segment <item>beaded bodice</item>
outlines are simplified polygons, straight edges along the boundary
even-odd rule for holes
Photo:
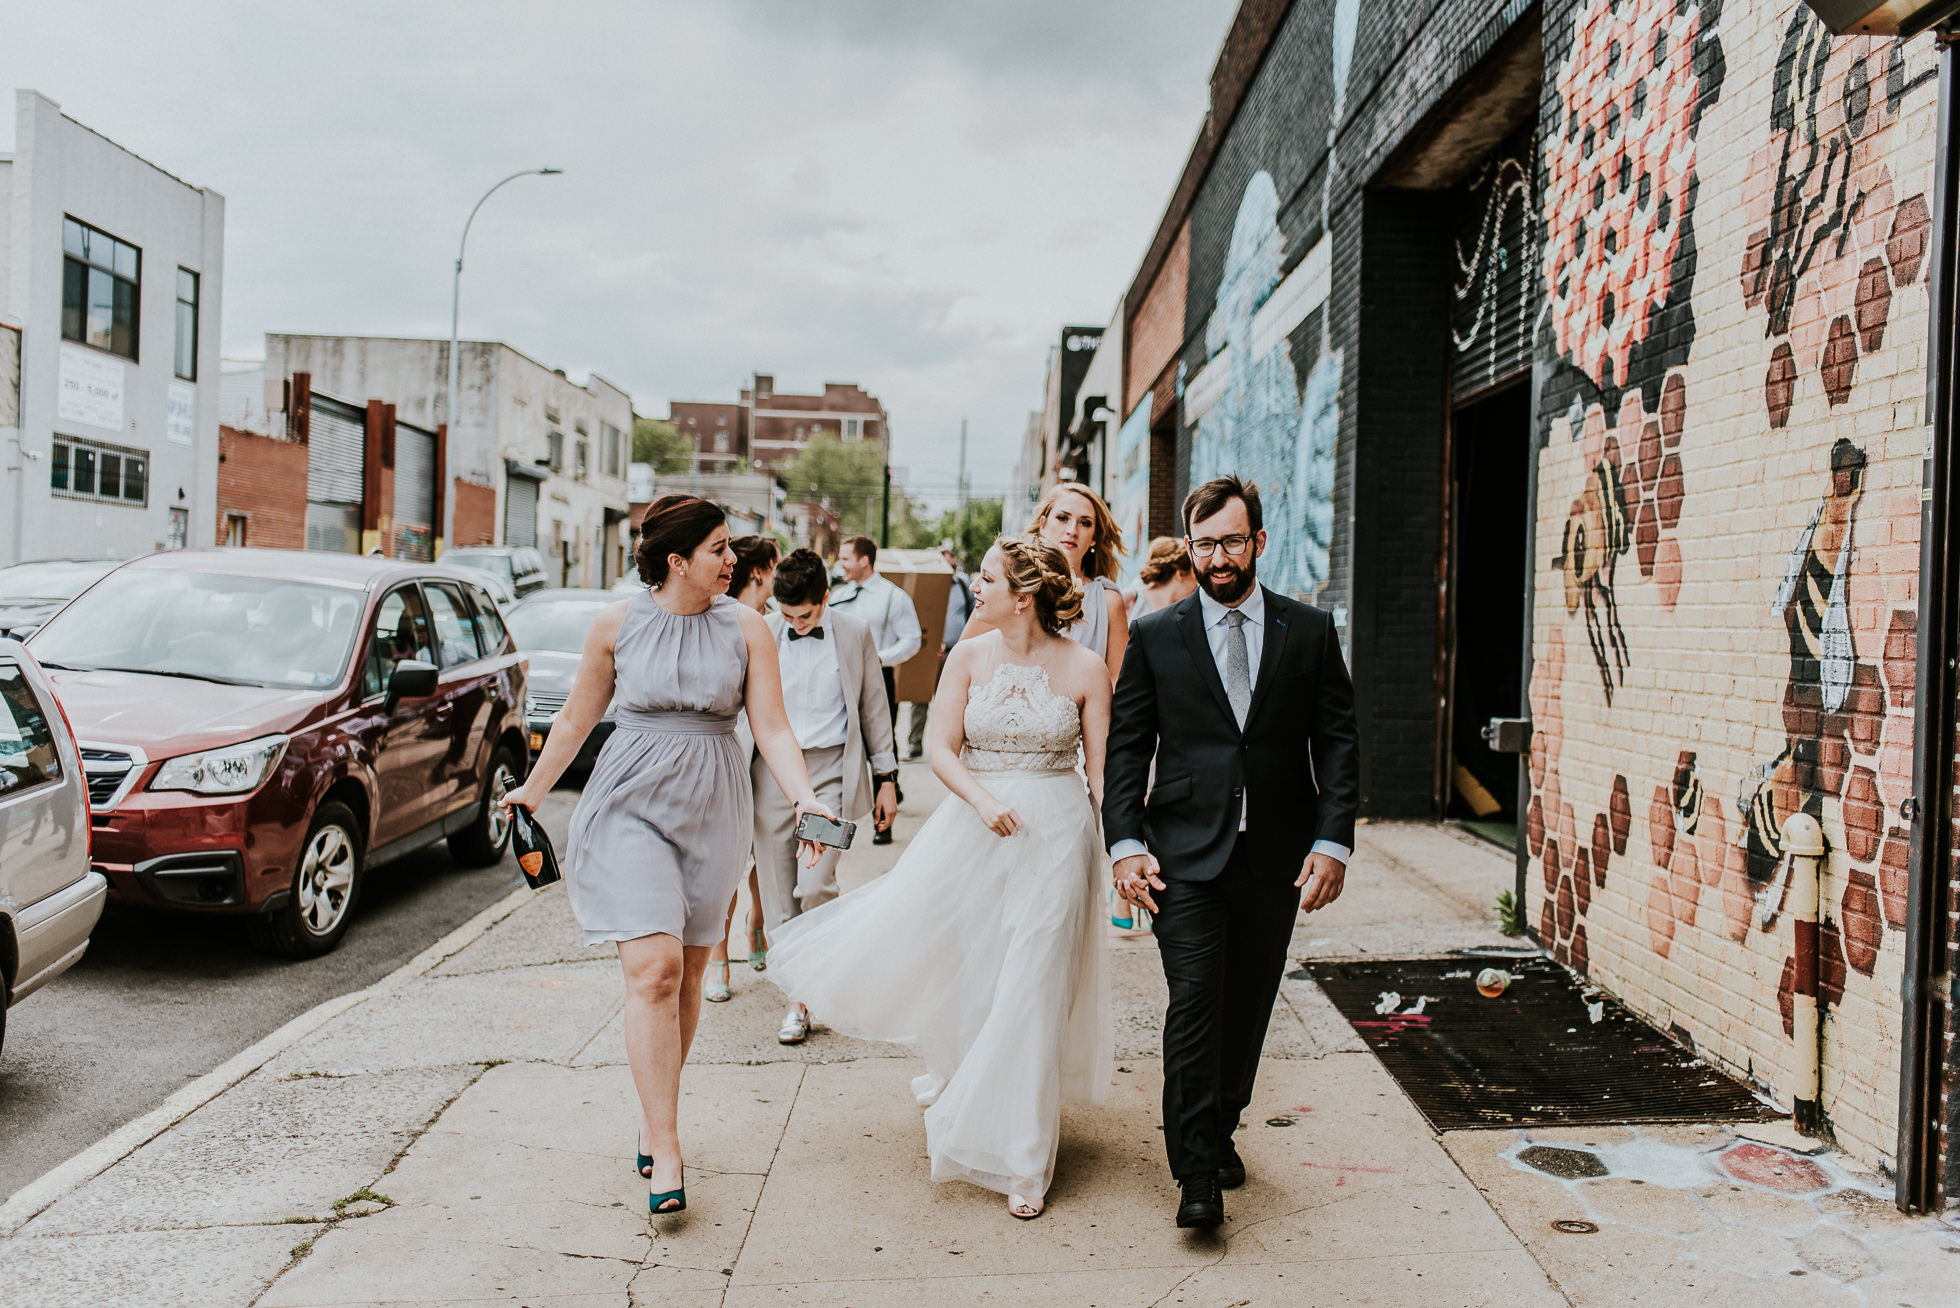
[[[1001,663],[987,682],[970,689],[964,716],[966,747],[962,756],[966,766],[973,772],[1016,770],[1063,770],[1075,768],[1081,739],[1080,713],[1075,703],[1055,693],[1043,667]]]

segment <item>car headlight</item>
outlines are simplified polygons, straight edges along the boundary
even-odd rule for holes
[[[260,786],[282,756],[289,738],[281,734],[263,737],[239,744],[166,760],[150,786],[151,790],[187,791],[202,794],[235,794],[248,792]]]

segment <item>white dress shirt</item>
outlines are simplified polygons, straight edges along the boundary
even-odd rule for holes
[[[778,642],[781,678],[787,719],[799,745],[805,749],[845,746],[848,736],[848,707],[835,646],[836,634],[825,615],[805,637],[793,639],[794,631],[785,620]],[[823,639],[816,638],[817,631],[823,631]]]
[[[830,600],[832,606],[849,605],[850,614],[870,625],[881,665],[893,669],[916,655],[922,647],[922,632],[914,604],[905,592],[875,572],[865,582],[848,585]]]
[[[1206,637],[1221,683],[1226,681],[1229,633],[1228,616],[1233,610],[1201,588],[1197,594]],[[1265,607],[1262,588],[1255,583],[1235,609],[1244,615],[1243,634],[1255,691],[1262,658],[1265,638]],[[1312,846],[1311,853],[1329,855],[1344,864],[1351,860],[1352,849],[1332,840],[1319,840]],[[1143,842],[1129,838],[1117,843],[1110,848],[1111,861],[1147,852]],[[1239,831],[1246,830],[1246,800],[1242,798]]]

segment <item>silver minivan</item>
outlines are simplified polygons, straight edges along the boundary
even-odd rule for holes
[[[106,900],[106,879],[91,868],[88,790],[78,746],[38,665],[19,643],[0,638],[0,1041],[4,1041],[6,1010],[80,960]]]

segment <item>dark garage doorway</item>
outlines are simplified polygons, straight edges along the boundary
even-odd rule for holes
[[[1480,734],[1492,717],[1525,717],[1523,698],[1524,635],[1528,584],[1530,386],[1521,382],[1457,408],[1451,417],[1452,517],[1448,794],[1446,816],[1470,822],[1505,845],[1514,845],[1519,793],[1519,757],[1493,751]]]

